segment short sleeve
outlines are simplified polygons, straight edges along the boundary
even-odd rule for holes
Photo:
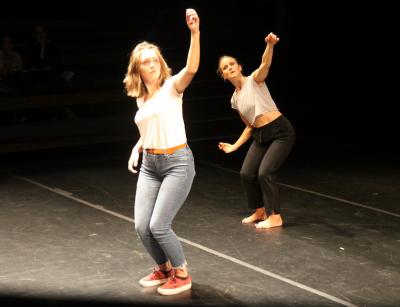
[[[144,101],[143,103],[143,98],[136,98],[137,107],[139,108],[143,105]]]
[[[181,98],[183,97],[183,93],[179,93],[176,89],[174,85],[174,83],[177,77],[177,75],[174,75],[172,76],[166,80],[164,85],[168,91],[169,94],[173,97]]]

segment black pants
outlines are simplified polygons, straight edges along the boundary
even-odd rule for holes
[[[253,141],[247,153],[240,172],[242,182],[245,188],[249,209],[255,209],[265,207],[267,214],[275,213],[280,214],[280,199],[279,188],[276,181],[278,171],[292,149],[296,136],[295,131],[290,121],[283,116],[281,116],[268,124],[259,128],[253,128],[252,133]]]

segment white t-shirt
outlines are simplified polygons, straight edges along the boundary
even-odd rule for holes
[[[183,93],[177,93],[174,83],[175,75],[166,80],[158,92],[144,103],[143,98],[137,98],[137,105],[139,109],[136,113],[134,120],[138,127],[143,143],[143,149],[164,149],[174,147],[183,144],[187,142],[182,110],[182,102]]]
[[[247,78],[240,91],[237,92],[235,91],[231,98],[231,107],[239,111],[247,120],[252,126],[258,116],[270,111],[274,111],[278,110],[278,109],[265,83],[266,82],[258,83],[254,80],[253,74],[247,77]]]

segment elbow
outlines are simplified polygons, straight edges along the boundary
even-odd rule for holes
[[[186,74],[190,76],[193,76],[197,73],[198,69],[199,68],[189,68],[186,70]]]

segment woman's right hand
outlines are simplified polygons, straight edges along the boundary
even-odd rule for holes
[[[137,167],[139,158],[139,153],[138,148],[137,150],[136,147],[132,150],[130,158],[128,162],[128,170],[132,172],[132,173],[136,173],[138,172],[135,168]]]
[[[230,153],[236,150],[234,146],[233,145],[228,143],[221,142],[218,144],[218,148],[226,153]]]
[[[200,31],[199,29],[200,25],[200,21],[199,17],[197,13],[194,9],[189,8],[187,9],[186,10],[186,19],[187,25],[190,31],[194,33],[198,33]]]

